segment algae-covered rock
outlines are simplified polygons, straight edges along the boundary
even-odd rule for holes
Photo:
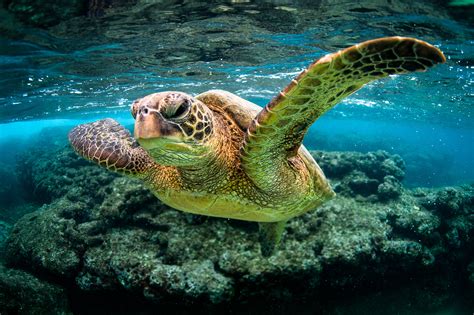
[[[146,288],[144,293],[147,298],[160,301],[163,299],[172,298],[178,296],[184,296],[192,300],[202,300],[205,302],[209,301],[216,304],[228,301],[234,296],[233,287],[233,280],[216,271],[213,263],[209,260],[204,260],[201,262],[190,262],[180,266],[174,265],[158,264],[153,268],[149,274],[150,280],[150,287]],[[166,287],[166,292],[162,289]]]
[[[472,261],[468,266],[467,270],[469,274],[469,279],[470,283],[474,289],[474,261]]]
[[[467,185],[460,188],[456,187],[446,187],[438,190],[434,190],[423,198],[422,203],[423,206],[428,209],[435,209],[440,212],[443,216],[448,217],[465,214],[472,214],[474,211],[474,198],[473,193],[474,189],[474,185]]]
[[[4,255],[4,251],[5,243],[9,234],[11,229],[11,225],[5,222],[1,221],[0,222],[0,259],[2,259]]]
[[[391,155],[384,151],[371,152],[367,154],[356,152],[329,152],[313,151],[312,153],[319,164],[331,182],[336,192],[345,196],[366,198],[370,201],[381,201],[385,202],[397,198],[401,195],[403,189],[400,181],[405,177],[405,164],[399,155]]]
[[[59,200],[51,205],[43,207],[37,211],[26,215],[18,221],[12,230],[6,245],[6,249],[10,263],[27,269],[31,269],[41,273],[50,273],[60,277],[68,278],[74,275],[77,271],[80,265],[80,256],[79,252],[83,244],[74,238],[76,231],[77,223],[72,219],[65,218],[60,214],[66,209],[74,208],[78,209],[84,205],[71,203],[64,200]]]
[[[313,153],[334,186],[340,188],[339,195],[319,208],[289,221],[279,248],[273,256],[265,258],[260,255],[257,223],[197,216],[177,211],[162,204],[138,181],[112,174],[89,163],[79,164],[69,148],[58,148],[55,154],[61,161],[43,158],[28,162],[24,168],[34,170],[33,182],[36,186],[48,182],[46,186],[67,185],[67,189],[59,190],[51,198],[53,202],[24,217],[15,225],[7,243],[7,261],[10,265],[53,277],[56,281],[85,294],[119,293],[131,297],[139,297],[151,304],[174,303],[181,305],[222,305],[254,302],[261,305],[277,300],[281,303],[308,303],[328,290],[363,290],[408,285],[404,279],[422,279],[442,271],[451,276],[454,267],[466,270],[474,228],[472,222],[472,187],[454,187],[447,190],[419,189],[412,191],[403,189],[399,181],[403,176],[403,160],[384,151],[366,154],[351,152]],[[442,300],[436,293],[443,288],[456,286],[451,277],[444,282],[432,287],[423,282],[425,304],[412,301],[413,305],[438,305],[450,300],[452,295],[444,294]],[[71,184],[62,183],[60,177],[70,171]],[[49,169],[46,178],[38,169]],[[417,292],[415,285],[409,292]]]
[[[112,173],[104,171],[94,166],[87,161],[79,157],[70,148],[64,149],[62,145],[58,147],[47,151],[36,148],[32,148],[27,154],[23,154],[18,160],[17,171],[18,177],[27,198],[33,201],[42,203],[49,202],[62,196],[67,193],[70,197],[71,201],[75,201],[74,196],[82,201],[86,200],[93,203],[100,189],[104,187],[111,182],[116,175]]]
[[[0,163],[0,178],[2,178],[2,183],[0,186],[0,212],[3,207],[9,206],[15,202],[18,202],[19,197],[18,184],[17,179],[15,175],[13,167]]]
[[[366,174],[367,177],[382,180],[386,175],[391,175],[400,180],[404,177],[405,173],[404,172],[405,164],[399,155],[391,155],[384,151],[370,152],[366,154],[357,152],[334,152],[312,151],[313,156],[329,178],[339,179],[356,170]]]
[[[472,240],[474,237],[474,185],[466,185],[459,187],[447,187],[439,189],[434,189],[427,193],[420,196],[420,204],[425,208],[437,214],[443,221],[443,227],[446,234],[446,248],[451,249],[458,249],[468,247],[472,247]],[[457,253],[463,256],[469,255],[474,255],[472,251],[464,253]]]
[[[20,19],[26,23],[41,27],[47,27],[77,16],[85,14],[87,9],[87,2],[79,0],[57,0],[51,1],[29,0],[12,0],[8,2],[8,10],[16,15]]]
[[[67,296],[64,289],[60,287],[41,280],[28,273],[20,270],[9,269],[0,264],[0,312],[3,314],[72,314],[69,309]]]
[[[392,199],[395,199],[401,195],[402,187],[401,183],[398,179],[391,175],[386,175],[388,176],[385,176],[383,181],[377,188],[377,194],[380,200],[384,201]]]

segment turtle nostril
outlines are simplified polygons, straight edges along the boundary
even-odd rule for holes
[[[145,107],[143,110],[143,112],[145,115],[148,114],[148,108]]]

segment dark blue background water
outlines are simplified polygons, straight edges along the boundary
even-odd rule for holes
[[[315,123],[304,141],[310,149],[367,151],[381,149],[400,154],[407,163],[406,185],[411,186],[446,186],[474,181],[474,130],[473,89],[474,57],[472,21],[458,9],[427,2],[393,2],[389,5],[372,1],[351,2],[339,1],[337,5],[330,1],[270,1],[259,3],[205,2],[139,2],[134,5],[117,5],[102,12],[66,19],[48,27],[40,27],[22,22],[10,12],[0,10],[2,21],[0,41],[0,162],[9,165],[42,128],[48,126],[69,126],[103,117],[112,117],[128,125],[134,123],[127,110],[134,99],[156,91],[177,90],[197,94],[210,89],[225,89],[263,106],[300,71],[313,60],[325,54],[368,39],[394,35],[412,36],[428,41],[443,50],[447,57],[447,63],[427,72],[404,76],[394,76],[369,85],[340,104]]]

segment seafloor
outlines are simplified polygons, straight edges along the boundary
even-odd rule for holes
[[[474,185],[433,189],[405,189],[401,183],[405,175],[403,159],[382,151],[368,153],[346,152],[312,152],[330,180],[338,196],[318,209],[289,221],[279,250],[269,259],[260,255],[256,223],[196,216],[174,210],[160,203],[140,182],[111,173],[77,156],[65,142],[65,129],[46,129],[20,157],[16,169],[2,168],[2,178],[17,179],[0,191],[2,202],[0,229],[4,260],[0,272],[0,308],[3,313],[88,314],[92,313],[151,314],[165,307],[179,313],[214,312],[250,313],[365,314],[420,314],[447,313],[460,314],[474,308],[474,249],[472,245],[474,234]],[[8,206],[7,200],[14,198],[29,200],[20,206],[18,200]],[[14,224],[22,213],[27,213]]]

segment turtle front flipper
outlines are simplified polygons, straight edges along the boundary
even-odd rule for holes
[[[283,192],[288,188],[281,183],[293,182],[294,172],[290,171],[293,163],[299,162],[290,160],[296,156],[300,147],[304,136],[309,127],[316,119],[343,99],[356,91],[369,82],[394,74],[400,74],[418,71],[423,71],[439,63],[445,62],[445,57],[439,49],[425,42],[413,38],[389,37],[364,42],[333,54],[326,55],[312,64],[297,77],[258,114],[249,127],[241,153],[242,165],[249,176],[260,189],[274,192],[276,188]]]
[[[145,150],[139,146],[138,142],[131,136],[130,132],[113,119],[104,119],[91,123],[79,125],[70,131],[68,136],[70,142],[77,153],[86,158],[110,170],[133,176],[139,176],[146,173],[150,168],[155,163]]]

